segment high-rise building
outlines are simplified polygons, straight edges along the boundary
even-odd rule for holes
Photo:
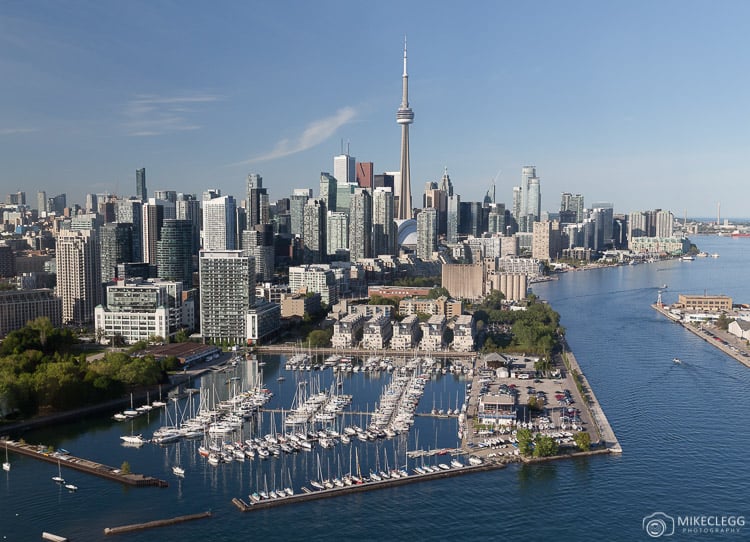
[[[518,224],[519,231],[524,232],[533,232],[533,222],[540,220],[541,214],[541,199],[540,180],[536,175],[536,171],[534,166],[524,166],[522,169],[522,176],[520,190],[520,204],[518,210],[518,214],[514,216]],[[516,194],[514,188],[514,211],[516,210],[515,201]]]
[[[132,226],[132,255],[129,261],[134,262],[144,262],[143,255],[143,203],[138,199],[132,197],[126,200],[117,200],[115,204],[115,220],[119,223],[130,223]]]
[[[494,203],[490,205],[490,211],[488,217],[488,226],[487,231],[490,233],[498,233],[502,235],[507,235],[505,216],[506,212],[504,203]]]
[[[465,235],[470,235],[478,238],[485,230],[483,223],[483,208],[481,202],[460,202],[459,206],[460,212],[460,225],[459,232]]]
[[[233,196],[222,196],[203,201],[203,250],[210,251],[215,251],[234,250],[236,246],[236,203]]]
[[[63,324],[85,325],[94,321],[94,309],[101,301],[101,279],[99,247],[95,230],[64,230],[59,233],[56,245],[57,279],[57,295],[63,299]]]
[[[250,228],[258,224],[269,223],[268,196],[267,191],[262,185],[262,176],[256,173],[250,173],[247,178],[247,206],[248,212],[247,223],[247,227]]]
[[[302,236],[303,230],[303,223],[304,209],[308,200],[312,198],[312,189],[295,189],[289,199],[291,226],[290,233],[293,235]]]
[[[253,307],[255,299],[255,263],[253,257],[238,250],[202,251],[199,256],[200,296],[200,319],[201,333],[203,340],[231,344],[244,344],[247,337],[247,323],[249,310]]]
[[[453,190],[453,186],[446,167],[444,171],[444,175],[441,179],[439,187],[445,193],[447,197],[453,196],[454,194]]]
[[[326,205],[324,201],[320,199],[309,199],[305,205],[303,219],[303,259],[304,263],[323,263],[325,260],[326,248]]]
[[[327,172],[321,172],[320,177],[320,186],[319,199],[325,206],[325,211],[334,211],[337,207],[337,181],[334,176]]]
[[[372,252],[375,256],[386,255],[394,255],[396,250],[396,235],[397,231],[396,224],[394,220],[394,200],[392,187],[379,187],[374,189],[372,196],[373,202],[372,225]]]
[[[636,237],[647,237],[649,227],[647,214],[640,211],[634,211],[629,214],[628,221],[628,239],[631,240]]]
[[[327,248],[326,253],[332,256],[337,254],[337,251],[343,250],[347,250],[349,246],[349,218],[347,213],[341,212],[336,212],[328,211],[327,215],[326,234],[326,244]]]
[[[47,210],[49,212],[53,212],[57,216],[63,216],[65,212],[67,205],[66,198],[66,194],[64,193],[52,197],[48,199]]]
[[[261,224],[255,226],[251,229],[244,231],[242,235],[242,250],[250,255],[254,256],[255,261],[256,281],[266,282],[272,280],[273,276],[275,257],[274,259],[273,230],[272,225],[268,224]]]
[[[591,216],[595,222],[595,233],[594,250],[603,250],[608,246],[613,245],[613,224],[614,218],[613,205],[610,203],[599,202],[592,204],[592,209]]]
[[[162,225],[165,219],[172,219],[176,218],[176,212],[175,205],[167,201],[154,198],[149,198],[147,202],[143,204],[143,210],[142,214],[143,222],[143,234],[142,239],[143,257],[143,261],[152,264],[156,264],[157,256],[157,242],[160,238]]]
[[[373,188],[374,166],[373,162],[356,162],[356,181],[359,187],[366,188]]]
[[[420,259],[425,261],[433,259],[433,253],[437,251],[437,211],[432,208],[421,210],[417,217],[417,237],[416,256]]]
[[[448,196],[447,207],[446,241],[449,243],[457,243],[459,234],[461,230],[460,221],[460,211],[461,203],[459,194]]]
[[[132,261],[133,251],[133,225],[130,223],[106,223],[100,227],[99,232],[100,253],[101,261],[101,283],[107,283],[113,281],[116,275],[116,269],[118,264]]]
[[[339,183],[356,184],[356,157],[350,156],[347,148],[347,152],[334,157],[334,164],[333,175]]]
[[[673,237],[673,231],[674,217],[671,211],[665,210],[660,210],[655,213],[655,237],[666,238]]]
[[[558,221],[533,222],[532,253],[532,258],[548,261],[559,256],[560,246],[560,230]]]
[[[581,222],[584,218],[584,197],[580,194],[575,194],[575,195],[565,192],[561,196],[561,204],[560,209],[561,217],[561,221],[566,222],[563,218],[563,213],[567,212],[571,212],[575,213],[574,222]]]
[[[94,213],[98,211],[98,199],[96,194],[91,193],[87,193],[85,197],[85,212],[88,213],[94,212]]]
[[[191,224],[191,239],[192,255],[197,255],[200,248],[201,221],[201,212],[200,203],[194,194],[185,194],[181,193],[177,195],[176,208],[176,219],[181,220],[188,220]]]
[[[363,258],[368,258],[372,256],[371,246],[372,236],[372,214],[373,202],[372,197],[369,191],[362,188],[357,188],[351,198],[349,214],[350,218],[349,246],[350,260],[353,262]]]
[[[397,191],[398,201],[398,206],[395,213],[395,219],[407,219],[412,218],[412,203],[410,177],[409,125],[413,123],[414,119],[414,114],[409,105],[408,92],[407,55],[406,40],[404,40],[402,87],[402,101],[397,113],[397,123],[401,125],[402,130],[401,145],[400,174],[399,187]]]
[[[186,289],[192,287],[193,282],[192,278],[193,264],[192,260],[193,248],[193,227],[191,222],[187,220],[171,219],[166,219],[163,224],[160,238],[157,242],[157,255],[158,277],[165,280],[180,282]]]
[[[46,191],[38,191],[37,196],[37,207],[40,217],[42,214],[47,212],[47,198]]]
[[[350,183],[337,181],[336,190],[336,209],[328,209],[349,214],[349,209],[351,197],[354,191],[357,187],[356,183]]]
[[[177,200],[177,192],[174,190],[155,190],[153,198],[164,200],[174,204]]]
[[[146,173],[145,168],[141,168],[136,170],[136,196],[140,201],[145,203],[148,198],[148,194],[146,184]]]

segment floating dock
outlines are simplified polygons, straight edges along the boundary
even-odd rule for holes
[[[166,519],[152,521],[144,523],[126,525],[117,527],[107,528],[103,529],[105,535],[119,534],[143,530],[153,528],[172,525],[189,521],[211,517],[211,511],[207,511],[205,512]]]
[[[140,487],[154,486],[159,487],[168,487],[168,482],[155,478],[135,473],[124,474],[119,469],[67,454],[58,452],[51,452],[46,446],[25,444],[9,440],[0,440],[0,447],[4,448],[7,446],[8,451],[50,463],[100,477],[131,486]]]
[[[259,502],[248,503],[242,499],[236,498],[232,499],[232,503],[242,512],[246,512],[276,507],[291,504],[335,497],[398,486],[418,482],[452,477],[460,475],[482,472],[504,468],[506,464],[498,462],[490,462],[475,466],[453,467],[448,470],[442,470],[432,473],[419,474],[415,473],[408,476],[395,479],[385,479],[381,481],[369,481],[361,484],[314,491],[302,487],[303,493],[273,499],[263,500]]]

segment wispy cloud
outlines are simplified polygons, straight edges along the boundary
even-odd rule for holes
[[[23,134],[38,132],[38,128],[18,127],[16,128],[0,128],[0,136]]]
[[[220,96],[207,94],[197,95],[164,96],[148,95],[140,95],[126,103],[124,114],[128,120],[123,124],[127,134],[131,136],[156,136],[169,133],[196,130],[201,127],[190,119],[191,114],[200,112],[199,105],[220,100]]]
[[[356,118],[357,112],[355,108],[348,106],[340,109],[333,115],[311,122],[298,137],[291,139],[287,138],[280,140],[270,152],[249,159],[236,165],[241,165],[272,160],[304,151],[318,145],[330,137],[341,127],[351,122]]]

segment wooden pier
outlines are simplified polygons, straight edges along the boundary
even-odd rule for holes
[[[369,481],[361,484],[314,491],[302,487],[303,493],[284,497],[249,503],[239,498],[232,499],[232,503],[242,512],[246,512],[292,504],[353,494],[363,492],[399,486],[411,483],[452,477],[462,475],[500,469],[506,467],[505,463],[495,462],[490,462],[475,466],[466,466],[458,468],[452,468],[432,473],[419,474],[415,473],[408,476],[395,479],[385,479],[381,481]]]
[[[60,466],[101,477],[130,486],[141,487],[153,486],[158,487],[168,487],[168,482],[141,474],[127,473],[122,473],[119,469],[67,454],[49,450],[46,446],[25,444],[9,440],[0,440],[0,448],[7,447],[8,451]]]
[[[205,512],[166,519],[151,521],[146,523],[132,524],[104,529],[104,535],[120,534],[153,528],[172,525],[189,521],[211,517],[211,511],[207,511]]]

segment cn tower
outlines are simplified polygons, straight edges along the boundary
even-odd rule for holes
[[[409,125],[413,123],[414,118],[414,114],[409,105],[408,92],[407,57],[406,40],[404,38],[403,66],[402,87],[403,85],[402,101],[397,113],[397,123],[401,125],[402,129],[401,148],[400,171],[399,202],[395,214],[395,219],[407,219],[412,218],[412,204],[410,180],[409,134]]]

